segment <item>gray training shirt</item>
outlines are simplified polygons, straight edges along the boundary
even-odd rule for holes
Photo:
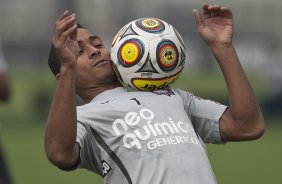
[[[215,184],[216,180],[208,159],[204,143],[222,143],[219,131],[219,120],[226,108],[226,106],[208,100],[204,100],[190,93],[177,89],[162,90],[151,92],[127,92],[124,88],[121,87],[106,91],[94,98],[90,103],[77,108],[78,114],[77,142],[80,144],[80,167],[94,172],[103,177],[105,184]]]

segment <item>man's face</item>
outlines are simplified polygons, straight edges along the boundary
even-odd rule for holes
[[[101,39],[97,36],[92,34],[89,30],[80,28],[79,27],[77,35],[77,39],[79,47],[79,55],[77,61],[76,70],[77,68],[76,86],[78,90],[88,89],[88,88],[100,86],[114,82],[117,79],[112,68],[110,60],[110,53],[108,49],[104,45]]]

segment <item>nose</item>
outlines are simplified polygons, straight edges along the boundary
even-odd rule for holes
[[[97,48],[91,45],[87,45],[86,48],[87,53],[89,58],[94,58],[92,57],[96,56],[100,54],[100,49]]]

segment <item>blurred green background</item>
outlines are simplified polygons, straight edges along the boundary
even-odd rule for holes
[[[72,172],[64,172],[51,165],[46,158],[43,147],[44,135],[44,128],[56,84],[55,79],[48,68],[47,61],[54,23],[57,17],[65,10],[76,13],[80,23],[104,39],[106,47],[110,48],[112,39],[121,27],[130,21],[142,17],[157,17],[171,23],[181,34],[186,44],[187,48],[185,52],[187,57],[185,70],[175,85],[202,97],[218,101],[224,104],[228,103],[225,85],[217,65],[205,44],[198,35],[192,11],[193,7],[200,9],[203,2],[231,7],[233,13],[235,26],[234,31],[234,43],[243,66],[254,88],[263,110],[266,124],[266,132],[261,139],[249,142],[229,143],[225,145],[208,145],[209,156],[216,176],[220,184],[282,184],[282,118],[281,114],[282,110],[282,30],[282,0],[238,0],[234,1],[212,0],[139,0],[135,1],[129,0],[47,0],[10,0],[0,2],[0,37],[2,41],[4,54],[7,61],[13,93],[9,104],[0,104],[0,141],[12,174],[15,184],[57,184],[62,183],[73,184],[82,183],[101,184],[102,180],[96,175],[84,170],[80,170]]]
[[[82,183],[101,184],[102,180],[96,175],[84,170],[79,170],[72,172],[67,172],[61,171],[49,163],[45,156],[43,145],[44,135],[44,128],[49,108],[51,104],[51,98],[56,84],[55,79],[47,69],[39,69],[35,71],[12,69],[11,76],[11,81],[13,84],[13,97],[11,103],[1,107],[0,116],[2,120],[1,137],[3,145],[12,174],[15,183],[22,184],[55,184],[64,183],[73,184]],[[251,184],[249,183],[262,184],[267,183],[276,184],[280,184],[282,180],[282,158],[281,160],[282,150],[281,144],[282,136],[281,118],[273,116],[266,116],[266,122],[267,128],[265,134],[261,139],[249,142],[229,143],[225,145],[208,145],[209,156],[217,178],[220,183],[236,184],[240,183]],[[225,103],[227,99],[225,85],[221,75],[217,73],[202,75],[185,75],[189,70],[183,72],[183,74],[174,86],[181,87],[206,98],[214,99],[220,102]],[[253,76],[249,76],[260,101],[264,101],[264,90],[262,81]]]

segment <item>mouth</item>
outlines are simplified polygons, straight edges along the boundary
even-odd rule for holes
[[[104,59],[103,59],[101,60],[100,60],[94,63],[92,67],[95,67],[104,63],[108,61]]]

